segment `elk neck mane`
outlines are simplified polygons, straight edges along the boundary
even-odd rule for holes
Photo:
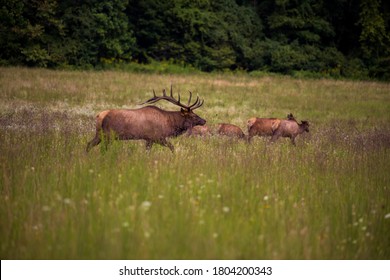
[[[171,125],[175,132],[174,134],[177,135],[175,136],[180,135],[186,131],[186,128],[184,127],[185,119],[180,111],[170,111],[162,109],[156,106],[151,105],[141,108],[141,109],[145,108],[152,109],[157,111],[166,117],[168,121]]]

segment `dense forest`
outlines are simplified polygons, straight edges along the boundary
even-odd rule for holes
[[[21,65],[56,68],[70,67],[79,68],[97,68],[134,63],[146,64],[163,61],[208,72],[234,70],[268,72],[350,78],[390,80],[390,2],[381,0],[196,0],[0,0],[0,65]]]

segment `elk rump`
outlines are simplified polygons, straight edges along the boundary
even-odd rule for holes
[[[231,137],[236,138],[242,139],[245,138],[245,135],[241,129],[241,128],[235,125],[231,124],[223,123],[221,123],[217,125],[217,132],[219,135],[223,135]]]

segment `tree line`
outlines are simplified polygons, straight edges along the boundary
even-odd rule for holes
[[[69,67],[94,68],[135,62],[145,64],[157,61],[163,61],[196,68],[202,71],[220,71],[233,70],[273,72],[287,74],[298,73],[311,75],[364,79],[369,78],[390,80],[390,1],[372,0],[109,0],[0,0],[0,65],[21,65],[56,68]]]

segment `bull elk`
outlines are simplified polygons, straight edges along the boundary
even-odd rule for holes
[[[87,152],[92,148],[97,145],[104,139],[106,146],[112,136],[119,140],[146,140],[146,150],[151,150],[152,145],[156,143],[169,148],[173,153],[174,149],[172,144],[168,142],[167,138],[179,136],[192,127],[196,125],[203,125],[207,122],[192,111],[203,105],[204,101],[197,97],[194,103],[191,104],[192,93],[190,92],[189,100],[187,105],[180,103],[180,93],[177,100],[173,97],[171,85],[170,95],[167,95],[164,88],[162,96],[156,96],[153,89],[153,97],[139,105],[153,104],[161,100],[165,100],[181,108],[180,111],[167,111],[154,106],[148,106],[137,109],[117,109],[104,111],[98,114],[96,118],[96,132],[95,136],[87,145],[86,150]]]

